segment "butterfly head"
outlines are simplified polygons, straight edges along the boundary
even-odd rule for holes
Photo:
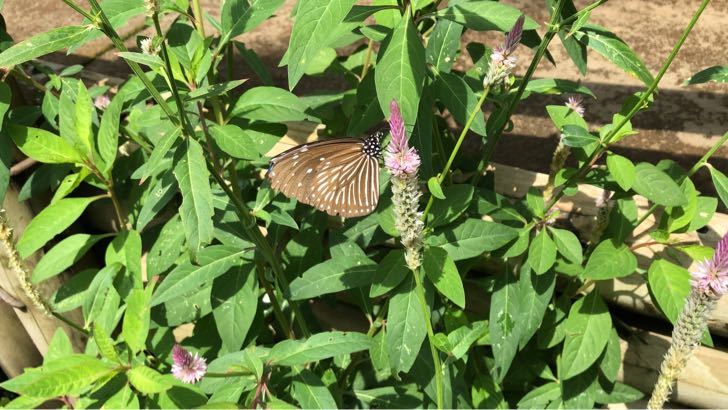
[[[385,132],[381,131],[377,131],[365,138],[363,142],[363,151],[367,156],[377,158],[381,157],[381,140],[385,137]]]

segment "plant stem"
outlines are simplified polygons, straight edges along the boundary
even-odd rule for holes
[[[203,39],[206,37],[204,25],[203,15],[199,0],[192,0],[192,9],[194,17],[196,29]]]
[[[372,54],[373,52],[373,46],[374,42],[370,39],[368,43],[367,51],[365,57],[364,64],[362,70],[360,81],[363,81],[370,67]]]
[[[290,323],[284,314],[277,298],[274,290],[265,278],[263,274],[262,269],[256,269],[259,280],[263,285],[270,300],[273,307],[274,313],[287,338],[294,339],[295,337],[294,333],[290,330],[292,329]]]
[[[643,106],[648,99],[655,91],[660,81],[671,65],[685,41],[697,22],[700,16],[711,0],[702,0],[701,4],[693,15],[690,21],[684,30],[680,38],[666,59],[657,75],[653,80],[650,85],[630,111],[604,138],[600,147],[592,155],[591,159],[582,166],[579,171],[567,180],[555,193],[545,208],[547,210],[554,206],[564,194],[564,189],[584,177],[596,162],[606,151],[609,147],[612,140],[618,133],[624,125],[626,125]]]
[[[277,281],[285,294],[289,294],[289,284],[288,280],[285,276],[282,266],[276,257],[274,252],[267,240],[262,234],[258,228],[256,219],[251,213],[248,207],[232,192],[230,188],[220,175],[216,173],[208,161],[208,167],[213,176],[232,201],[237,210],[242,222],[243,228],[247,236],[254,244],[271,266],[272,270]],[[297,303],[291,301],[290,304],[294,314],[294,319],[299,326],[304,336],[309,338],[310,334],[307,325],[300,312]]]
[[[457,141],[442,171],[437,178],[438,184],[442,183],[447,175],[458,152],[463,142],[475,119],[478,114],[482,115],[481,108],[489,92],[490,87],[486,87],[471,113],[463,128]],[[422,216],[422,220],[426,223],[426,219],[434,201],[434,196],[430,195],[428,202]]]
[[[176,126],[180,126],[180,121],[175,115],[171,108],[137,63],[125,59],[130,68],[143,84],[157,104],[160,106],[172,123]],[[118,51],[124,52],[128,50],[103,11],[96,0],[88,0],[94,11],[100,19],[100,28],[112,42]],[[70,5],[73,3],[69,0],[64,0],[64,2],[93,22],[95,17],[87,17],[87,13]]]
[[[726,132],[716,143],[713,147],[711,147],[701,159],[697,161],[689,171],[678,179],[677,184],[681,185],[684,180],[691,177],[693,175],[701,168],[707,164],[707,162],[712,156],[728,139],[728,132]],[[641,225],[645,220],[657,210],[658,206],[657,204],[653,204],[648,210],[637,222],[635,226],[637,227]]]
[[[548,31],[542,40],[514,96],[510,98],[506,109],[501,110],[493,123],[494,125],[486,130],[487,139],[483,155],[472,180],[472,185],[477,185],[481,177],[485,171],[494,153],[498,143],[508,122],[521,98],[528,84],[545,54],[550,43],[561,28],[563,24],[557,24],[561,16],[561,12],[566,0],[559,0],[551,15]]]
[[[76,330],[83,334],[89,336],[90,332],[66,317],[59,313],[55,312],[51,312],[51,314],[59,320]]]
[[[419,269],[412,272],[414,276],[416,284],[416,291],[423,314],[427,331],[429,345],[433,360],[433,364],[435,372],[436,392],[437,409],[443,409],[443,376],[442,367],[438,351],[434,344],[434,332],[431,321],[430,312],[426,300],[424,287],[419,275]]]

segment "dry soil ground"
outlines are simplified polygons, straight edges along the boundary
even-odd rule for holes
[[[655,161],[664,158],[671,158],[688,167],[721,135],[728,130],[728,84],[711,84],[687,87],[681,86],[682,81],[701,69],[711,66],[728,64],[728,51],[725,46],[725,31],[728,18],[728,0],[714,0],[704,14],[661,84],[660,93],[650,111],[639,115],[633,122],[639,134],[623,141],[617,149],[634,159]],[[653,73],[657,71],[699,2],[695,0],[611,0],[593,13],[591,21],[610,28],[635,49]],[[587,101],[586,118],[594,127],[609,121],[612,113],[617,111],[624,98],[643,87],[639,81],[629,76],[596,54],[590,54],[588,75],[582,77],[569,61],[557,39],[550,47],[558,66],[543,62],[536,73],[536,77],[558,77],[581,81],[595,92],[597,99]],[[501,140],[496,157],[496,161],[538,171],[546,171],[557,135],[545,112],[544,105],[564,102],[562,96],[531,97],[516,112],[514,130]],[[80,18],[59,0],[6,0],[3,12],[10,33],[17,41],[50,28],[79,22]],[[285,70],[276,67],[287,46],[291,28],[289,14],[294,1],[288,0],[277,15],[240,39],[257,52],[270,67],[278,84],[285,87]],[[80,62],[97,71],[111,75],[123,75],[128,72],[125,66],[109,49],[109,44],[100,40],[81,48],[74,57],[59,53],[49,58],[58,62]],[[544,1],[503,0],[516,6],[538,21],[545,22],[548,18]],[[295,92],[302,93],[334,88],[339,82],[308,77]],[[491,34],[469,32],[464,41],[478,40],[497,45],[498,37]],[[723,148],[718,154],[714,165],[724,170],[728,169],[728,148]],[[219,14],[220,0],[202,0],[205,10],[214,16]],[[521,47],[518,71],[523,74],[530,58],[530,50]],[[131,23],[127,32],[132,45],[134,34],[143,29],[143,20],[137,19]],[[697,184],[704,192],[713,192],[706,173],[699,173]],[[462,55],[458,63],[467,64],[469,59]],[[241,69],[240,78],[251,75]],[[586,1],[576,0],[578,7]]]

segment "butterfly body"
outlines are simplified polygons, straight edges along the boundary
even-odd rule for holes
[[[271,159],[266,177],[271,181],[271,187],[292,198],[335,216],[354,217],[367,215],[375,210],[379,200],[379,158],[381,154],[381,133],[376,133],[362,140],[354,138],[340,138],[324,140],[300,145],[284,152]]]

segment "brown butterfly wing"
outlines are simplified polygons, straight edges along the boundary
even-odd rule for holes
[[[379,168],[377,159],[363,153],[363,142],[356,139],[336,139],[305,144],[291,149],[273,158],[267,176],[271,183],[272,188],[280,191],[285,195],[296,199],[300,202],[313,206],[332,215],[340,215],[346,217],[362,216],[371,213],[377,206],[379,195]]]

